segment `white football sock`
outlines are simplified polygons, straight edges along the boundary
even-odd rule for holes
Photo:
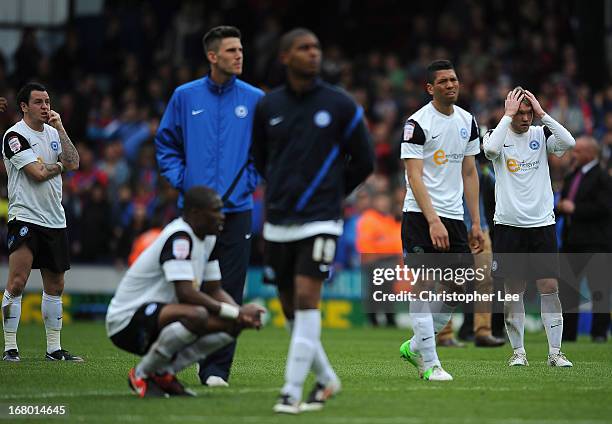
[[[414,332],[414,336],[411,342],[411,351],[414,347],[416,352],[420,353],[423,359],[425,369],[428,369],[436,365],[441,366],[436,352],[435,339],[433,318],[428,303],[420,300],[411,301],[410,308],[410,315]]]
[[[439,333],[447,324],[449,321],[456,306],[450,306],[445,303],[441,301],[432,301],[429,306],[432,314],[435,334]]]
[[[143,357],[140,362],[136,367],[136,377],[142,378],[159,371],[163,371],[171,361],[174,355],[193,342],[197,339],[197,335],[188,330],[181,322],[177,321],[168,325],[162,329],[157,339],[151,346],[148,352]]]
[[[281,390],[281,393],[290,395],[295,401],[299,401],[302,397],[303,385],[310,369],[320,340],[321,326],[321,312],[317,309],[309,309],[295,311],[295,320],[287,360],[285,375],[285,384]]]
[[[60,349],[61,349],[60,335],[62,327],[63,319],[62,297],[50,295],[43,291],[42,295],[41,310],[46,332],[47,349],[47,353],[52,353]]]
[[[21,304],[22,296],[13,296],[5,289],[2,300],[2,312],[3,322],[5,351],[11,349],[18,349],[16,340],[16,336],[21,314]]]
[[[200,337],[195,342],[179,351],[175,358],[164,370],[172,374],[176,374],[191,365],[203,359],[212,353],[220,349],[235,340],[235,338],[224,332],[217,332]]]
[[[560,352],[563,329],[563,323],[562,308],[558,294],[559,293],[552,293],[550,294],[541,294],[541,317],[547,336],[549,348],[549,354],[555,354]]]
[[[326,385],[332,381],[339,381],[339,379],[332,367],[329,361],[321,342],[319,342],[316,349],[314,357],[313,356],[312,370],[315,374],[317,382]],[[286,326],[291,335],[293,328],[294,320],[287,320]]]
[[[505,326],[512,347],[515,353],[525,353],[524,346],[525,308],[524,310],[523,293],[519,293],[519,301],[504,301],[504,306]]]

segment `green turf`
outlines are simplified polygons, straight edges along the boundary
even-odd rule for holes
[[[230,389],[208,389],[198,385],[194,368],[186,370],[180,377],[200,394],[196,399],[138,399],[130,393],[126,383],[127,370],[135,364],[135,357],[115,349],[106,337],[101,323],[77,323],[65,326],[62,336],[63,347],[85,357],[86,364],[44,362],[44,329],[37,325],[22,325],[18,335],[22,363],[0,362],[0,422],[44,422],[50,419],[15,419],[6,415],[8,404],[67,405],[69,417],[52,422],[115,423],[257,423],[298,422],[374,424],[448,423],[603,423],[612,421],[612,344],[594,345],[586,339],[564,346],[564,350],[575,365],[573,369],[552,369],[545,366],[546,346],[544,334],[528,335],[526,345],[531,366],[526,368],[508,368],[505,363],[509,353],[509,346],[497,349],[439,349],[442,364],[456,379],[449,383],[420,382],[413,367],[400,360],[398,349],[407,331],[381,329],[327,330],[323,332],[324,342],[330,358],[343,382],[343,392],[328,403],[324,411],[292,417],[275,415],[270,411],[282,382],[288,337],[284,330],[267,328],[258,333],[249,331],[241,336]]]

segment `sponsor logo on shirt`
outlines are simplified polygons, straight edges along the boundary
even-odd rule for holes
[[[538,160],[530,162],[524,162],[526,161],[521,162],[512,158],[506,159],[506,164],[508,171],[512,173],[516,173],[520,171],[525,172],[535,170],[539,168],[540,161]]]
[[[237,105],[234,111],[236,116],[241,119],[246,117],[248,114],[248,108],[244,105]]]
[[[446,153],[444,150],[440,149],[435,151],[433,155],[433,160],[436,165],[440,166],[445,164],[449,162],[454,163],[459,163],[463,161],[464,155],[463,153]]]

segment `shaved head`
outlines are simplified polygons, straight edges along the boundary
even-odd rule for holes
[[[214,208],[220,200],[219,196],[216,191],[208,187],[202,186],[194,186],[187,191],[184,198],[184,207],[185,211],[196,209],[205,209]]]
[[[316,36],[311,30],[304,28],[296,28],[284,34],[281,38],[279,48],[280,53],[285,53],[290,50],[294,43],[296,39],[306,35],[312,36],[316,38]]]
[[[576,145],[580,144],[584,146],[585,149],[592,158],[592,160],[599,157],[600,149],[599,143],[593,137],[589,136],[580,136],[576,141]]]

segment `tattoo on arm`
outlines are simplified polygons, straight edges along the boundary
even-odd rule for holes
[[[68,170],[74,170],[78,169],[79,165],[79,156],[78,152],[73,143],[72,143],[65,130],[59,132],[60,139],[62,148],[62,153],[60,154],[60,158],[62,162]]]
[[[42,164],[44,171],[46,175],[46,179],[49,179],[57,175],[61,174],[61,169],[59,165],[57,164]]]
[[[31,163],[27,164],[23,169],[27,176],[38,182],[43,182],[53,178],[61,174],[62,170],[58,163],[49,164],[36,161]]]

